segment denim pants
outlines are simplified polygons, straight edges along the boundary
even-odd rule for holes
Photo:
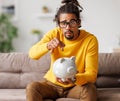
[[[81,86],[79,85],[73,87],[65,88],[54,84],[48,81],[43,81],[45,82],[33,82],[29,84],[28,85],[26,88],[26,95],[27,101],[43,101],[43,99],[52,99],[54,100],[58,98],[64,97],[73,98],[80,99],[80,101],[97,101],[97,95],[96,86],[95,88],[94,84],[89,83]]]

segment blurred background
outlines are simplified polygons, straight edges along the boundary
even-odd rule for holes
[[[39,41],[43,36],[48,31],[56,26],[56,22],[53,22],[54,16],[57,10],[57,8],[59,8],[61,4],[61,0],[0,0],[0,52],[25,52],[27,53],[32,45]],[[113,52],[115,48],[116,49],[119,49],[120,47],[120,0],[78,0],[83,7],[84,9],[82,13],[82,29],[84,29],[92,33],[98,38],[99,44],[99,52]]]

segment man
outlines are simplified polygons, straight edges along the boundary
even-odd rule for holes
[[[56,98],[61,97],[67,97],[80,99],[80,101],[96,101],[97,97],[96,89],[93,83],[96,81],[98,69],[98,42],[95,36],[84,30],[80,30],[81,24],[80,12],[82,11],[82,7],[79,4],[77,0],[64,0],[62,1],[63,5],[59,8],[55,17],[55,20],[58,26],[44,35],[44,37],[36,44],[31,48],[29,52],[29,56],[33,59],[38,59],[45,54],[50,51],[51,53],[51,65],[49,70],[44,77],[46,81],[42,82],[34,82],[28,85],[26,89],[27,101],[43,101],[43,99],[48,98],[55,100]],[[76,63],[78,74],[77,72],[75,79],[74,83],[71,79],[69,79],[63,82],[60,78],[56,78],[52,70],[52,66],[55,60],[62,57],[70,57],[75,55],[76,59]]]

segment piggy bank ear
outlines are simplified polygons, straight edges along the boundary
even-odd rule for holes
[[[62,63],[66,60],[63,58],[62,58],[60,59],[60,63]]]
[[[74,61],[75,61],[75,56],[71,56],[70,59]]]

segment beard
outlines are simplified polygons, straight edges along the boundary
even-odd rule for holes
[[[69,30],[65,32],[64,31],[64,35],[66,39],[71,40],[74,38],[74,35],[73,31]]]

